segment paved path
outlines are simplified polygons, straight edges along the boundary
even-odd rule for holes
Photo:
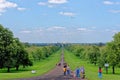
[[[74,79],[71,74],[71,76],[65,76],[64,77],[63,72],[62,68],[63,70],[64,57],[63,50],[61,56],[61,62],[60,60],[61,66],[57,66],[52,70],[46,74],[45,74],[41,76],[29,78],[23,79],[17,79],[20,80],[86,80],[84,79]]]

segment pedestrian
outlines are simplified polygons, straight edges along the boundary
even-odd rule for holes
[[[100,66],[98,72],[98,76],[101,80],[102,78],[102,68]]]
[[[72,72],[74,80],[76,80],[76,70]]]
[[[75,71],[76,75],[76,78],[80,78],[80,68],[78,66]]]
[[[64,76],[66,76],[67,66],[67,64],[65,62],[63,68]]]
[[[81,76],[81,78],[84,79],[85,77],[85,70],[83,66],[80,68]]]
[[[67,67],[67,75],[70,76],[70,68],[68,64]]]
[[[63,67],[64,76],[66,76],[66,71],[67,71],[66,67]]]

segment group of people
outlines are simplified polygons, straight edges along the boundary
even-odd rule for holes
[[[80,78],[84,79],[85,77],[85,70],[83,66],[81,67],[77,67],[75,71],[74,72],[74,77],[76,78]]]
[[[72,76],[77,79],[78,78],[84,79],[85,77],[85,70],[83,66],[82,67],[78,67],[74,70],[76,71],[71,71],[69,65],[68,66],[66,62],[65,64],[64,62],[63,67],[64,76]],[[99,67],[98,72],[98,76],[101,80],[102,78],[102,69],[103,68]]]
[[[69,65],[68,66],[65,62],[63,68],[64,76],[68,75],[69,77],[71,75],[75,78],[80,78],[84,79],[85,77],[85,71],[84,67],[78,67],[74,70],[76,71],[71,71]]]

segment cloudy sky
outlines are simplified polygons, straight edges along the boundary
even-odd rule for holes
[[[0,22],[4,27],[8,28],[13,32],[15,37],[17,37],[23,42],[42,43],[42,42],[46,43],[61,42],[67,42],[84,43],[103,42],[107,42],[111,41],[114,34],[120,31],[120,0],[0,0]]]

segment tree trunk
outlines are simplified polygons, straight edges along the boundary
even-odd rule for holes
[[[112,66],[113,72],[114,75],[115,73],[115,66]]]
[[[23,65],[23,68],[25,68],[25,65]]]
[[[16,66],[16,70],[18,71],[19,70],[19,66]]]
[[[7,72],[10,72],[10,68],[9,66]]]
[[[94,63],[95,65],[96,67],[96,62]]]

